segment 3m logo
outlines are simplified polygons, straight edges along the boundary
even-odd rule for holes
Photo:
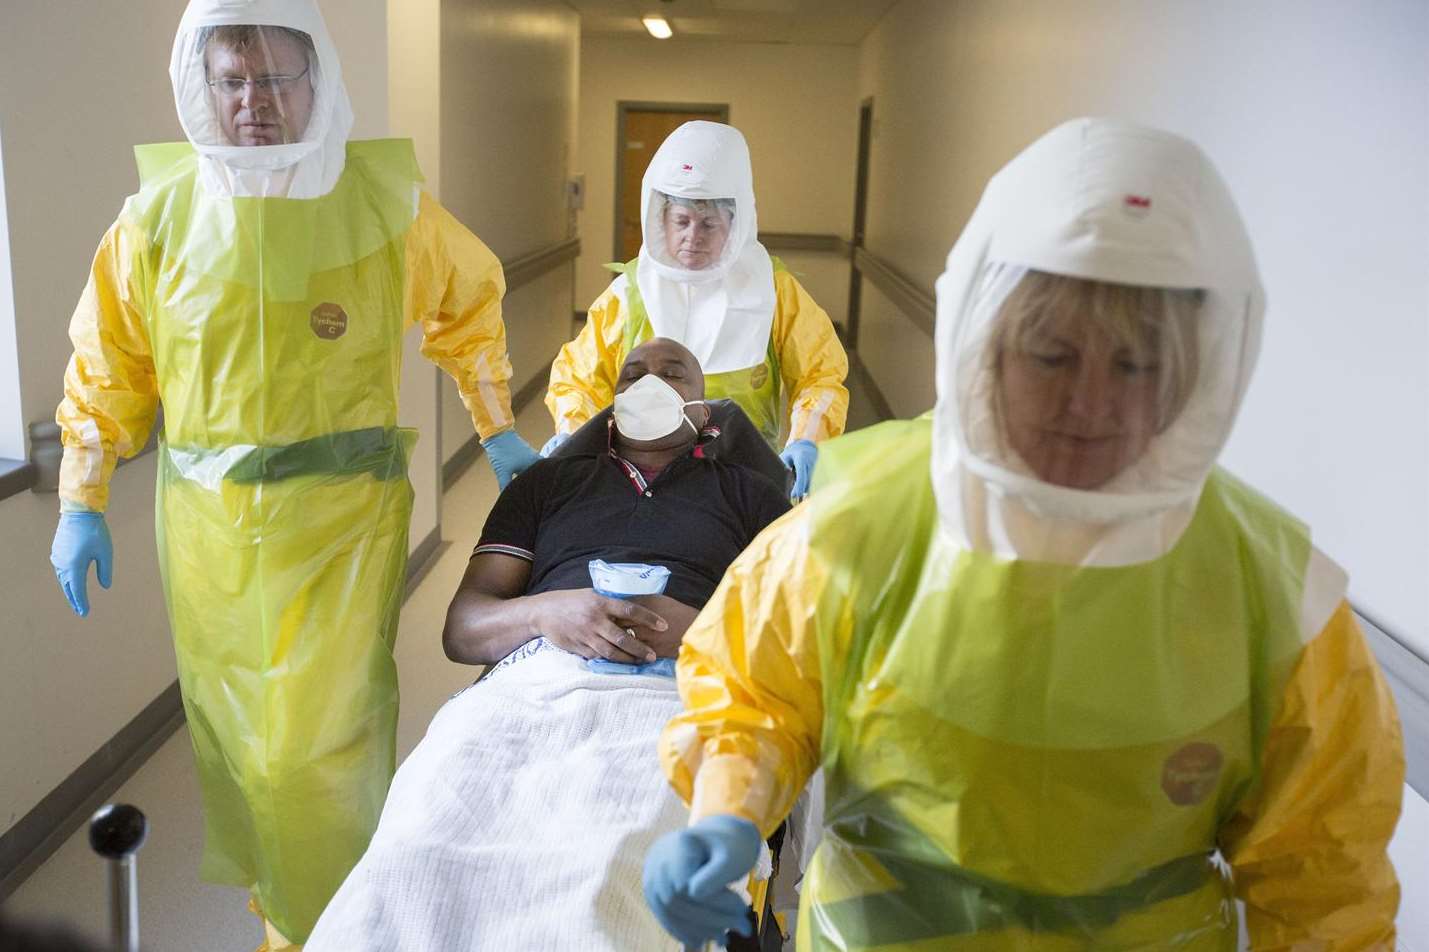
[[[335,303],[326,302],[319,305],[312,310],[310,317],[310,327],[313,333],[322,340],[335,340],[343,335],[347,329],[348,317],[343,309]]]
[[[1132,194],[1126,194],[1123,199],[1122,207],[1127,214],[1133,217],[1143,217],[1150,212],[1152,205],[1152,199],[1148,196]]]
[[[694,171],[694,168],[692,164],[685,163],[681,165],[681,171],[688,174]]]

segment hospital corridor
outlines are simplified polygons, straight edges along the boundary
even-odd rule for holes
[[[1429,2],[1416,0],[385,0],[0,0],[0,952],[477,952],[1312,949],[1429,952]]]

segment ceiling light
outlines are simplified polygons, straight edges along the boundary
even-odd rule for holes
[[[653,15],[642,18],[642,22],[652,37],[659,39],[666,39],[671,37],[673,32],[669,23],[661,16]]]

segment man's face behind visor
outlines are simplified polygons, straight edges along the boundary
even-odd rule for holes
[[[314,99],[308,46],[297,32],[262,26],[215,27],[205,47],[205,70],[213,105],[221,131],[229,144],[241,146],[277,145],[301,141],[310,120]]]

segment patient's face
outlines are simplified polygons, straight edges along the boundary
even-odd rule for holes
[[[626,358],[616,382],[615,393],[619,395],[647,375],[653,374],[673,389],[688,405],[682,410],[692,427],[680,426],[669,435],[656,440],[643,441],[622,437],[622,442],[631,448],[647,450],[675,449],[688,444],[709,420],[709,407],[701,402],[704,398],[704,376],[697,359],[682,345],[670,339],[655,338],[634,348]]]

